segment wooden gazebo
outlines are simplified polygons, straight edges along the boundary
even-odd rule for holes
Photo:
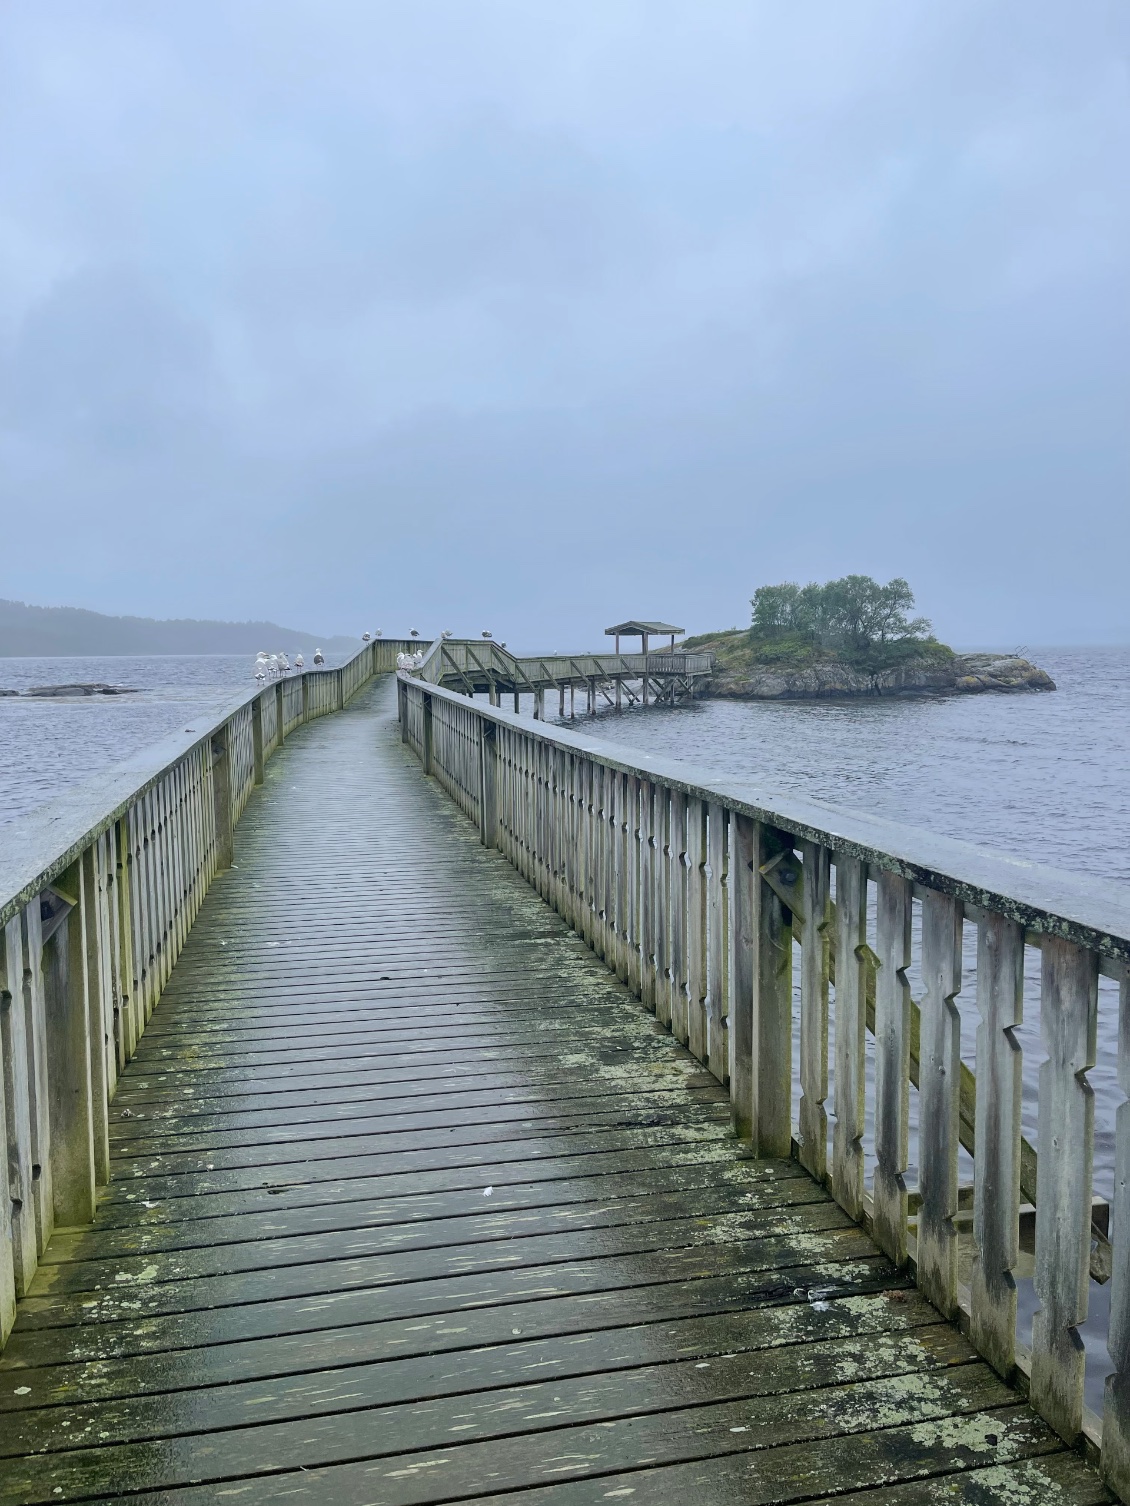
[[[606,635],[615,637],[615,652],[620,653],[620,640],[622,636],[632,637],[639,636],[642,640],[642,652],[647,655],[649,647],[649,637],[656,636],[670,635],[670,643],[673,650],[676,635],[684,634],[684,628],[661,622],[632,620],[606,628]]]

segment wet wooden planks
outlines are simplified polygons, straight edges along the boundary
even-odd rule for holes
[[[114,1177],[91,1228],[56,1234],[0,1365],[0,1503],[75,1500],[416,1503],[472,1499],[558,1506],[609,1500],[729,1502],[840,1500],[913,1506],[956,1501],[1089,1503],[1107,1499],[1091,1473],[1004,1386],[794,1163],[745,1160],[731,1137],[725,1093],[617,983],[429,781],[399,745],[387,683],[288,740],[238,830],[236,865],[213,889],[113,1105]]]

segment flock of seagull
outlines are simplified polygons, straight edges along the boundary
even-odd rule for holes
[[[295,654],[293,665],[285,651],[275,654],[260,650],[255,659],[254,678],[260,685],[286,676],[293,670],[302,671],[306,665],[302,653]],[[416,669],[422,664],[425,656],[422,650],[411,653],[398,653],[396,661],[397,667],[403,669]],[[319,667],[324,665],[325,659],[320,648],[316,648],[313,657],[313,666]],[[362,633],[362,641],[367,643],[383,635],[379,629],[375,634],[368,632]],[[450,639],[453,635],[452,630],[444,630],[440,636],[444,639]],[[493,637],[491,631],[483,630],[481,636],[488,641]],[[419,639],[419,630],[412,629],[409,636],[413,639]]]

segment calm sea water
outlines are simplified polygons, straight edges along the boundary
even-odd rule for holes
[[[750,777],[839,806],[876,813],[1050,865],[1130,883],[1130,648],[1048,648],[1028,651],[1059,685],[1055,693],[808,703],[702,701],[682,707],[599,713],[596,718],[576,718],[577,729],[732,775]]]
[[[864,810],[1071,871],[1130,883],[1130,648],[1048,648],[1029,651],[1059,684],[1056,693],[817,703],[700,702],[682,707],[608,711],[573,723],[581,731],[732,776],[747,777],[844,807]],[[102,681],[140,687],[137,696],[44,702],[0,697],[0,826],[42,803],[69,785],[90,779],[107,766],[179,730],[194,728],[254,681],[251,656],[0,660],[0,689],[74,681]],[[1098,1066],[1088,1075],[1096,1094],[1096,1190],[1112,1189],[1117,1003],[1112,985],[1102,981]],[[1038,1031],[1038,976],[1027,980],[1027,1021],[1020,1035],[1025,1052],[1025,1133],[1036,1142],[1036,1071],[1044,1055]],[[1107,1362],[1103,1345],[1109,1289],[1092,1287],[1092,1317],[1085,1330],[1088,1352],[1088,1401],[1098,1407]],[[963,1054],[971,1060],[976,1016],[971,975],[958,1000],[963,1020]],[[1034,1306],[1030,1284],[1022,1283],[1022,1307],[1028,1319]]]
[[[103,769],[179,731],[202,727],[242,690],[254,690],[254,655],[220,656],[174,656],[74,658],[0,658],[0,690],[75,683],[103,683],[133,687],[139,693],[117,697],[94,696],[51,700],[0,697],[0,826],[46,802],[69,786],[89,781]],[[327,665],[342,662],[327,653]]]

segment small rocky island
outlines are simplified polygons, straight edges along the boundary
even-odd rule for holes
[[[713,652],[717,668],[705,692],[707,697],[737,699],[811,699],[1050,691],[1057,686],[1046,672],[1021,656],[986,653],[958,654],[934,637],[928,620],[908,616],[915,600],[907,582],[899,577],[884,586],[866,576],[848,576],[841,579],[802,587],[792,582],[759,588],[752,600],[752,626],[688,638],[681,648]]]

